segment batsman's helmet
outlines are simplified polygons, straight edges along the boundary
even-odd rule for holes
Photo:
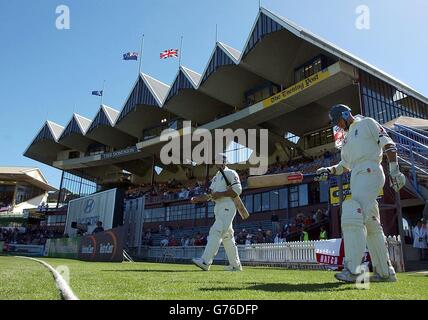
[[[340,119],[348,120],[351,114],[351,110],[348,106],[341,104],[339,104],[332,107],[329,113],[329,117],[331,121],[332,126],[337,126],[339,122]]]

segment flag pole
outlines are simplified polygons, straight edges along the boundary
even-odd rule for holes
[[[216,45],[218,41],[218,26],[216,23],[215,37]]]
[[[183,36],[181,36],[180,46],[179,57],[179,69],[181,66],[182,50],[183,42]]]
[[[140,54],[139,60],[140,58],[139,64],[139,68],[138,75],[140,75],[142,68],[142,57],[144,45],[144,39],[145,35],[143,33],[142,40]]]
[[[103,100],[104,96],[105,85],[106,81],[104,79],[103,84],[103,88],[101,92],[102,93],[101,96],[101,102],[100,106],[104,105],[103,104]]]

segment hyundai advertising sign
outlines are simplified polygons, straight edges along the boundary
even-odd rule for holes
[[[123,220],[123,212],[122,205],[123,197],[120,196],[121,192],[118,192],[118,189],[113,189],[98,193],[85,197],[70,201],[68,205],[67,219],[66,221],[65,234],[67,234],[71,237],[77,235],[78,229],[75,228],[76,224],[87,234],[91,234],[96,227],[97,222],[101,221],[105,230],[108,230],[122,224]]]

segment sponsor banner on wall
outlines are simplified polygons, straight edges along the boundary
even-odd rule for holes
[[[12,244],[8,244],[8,252],[16,255],[35,256],[43,256],[44,254],[44,246],[42,245],[32,245]]]
[[[344,254],[344,250],[343,243],[342,239],[330,239],[332,240],[320,241],[315,242],[315,249],[317,261],[319,264],[328,265],[335,269],[339,269],[343,264]]]
[[[329,69],[325,69],[299,82],[277,94],[263,101],[263,107],[268,108],[295,95],[295,94],[299,93],[312,86],[330,77],[331,75]]]
[[[317,262],[320,264],[329,266],[335,270],[342,270],[345,256],[344,243],[343,239],[330,239],[332,240],[318,241],[315,242],[315,249]],[[371,258],[367,247],[362,258],[361,264],[366,266],[372,272],[371,265]]]
[[[79,246],[80,238],[63,238],[61,239],[48,239],[45,246],[45,256],[49,257],[58,258],[77,259]]]
[[[92,235],[89,235],[81,238],[78,253],[78,259],[86,261],[107,262],[122,262],[123,260],[124,239],[125,233],[125,228],[124,226],[113,229]]]

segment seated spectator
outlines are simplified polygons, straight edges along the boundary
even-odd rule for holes
[[[301,229],[300,227],[299,233],[300,241],[309,241],[309,235],[305,228],[303,226]]]
[[[280,232],[281,226],[280,221],[279,223],[279,218],[278,214],[274,212],[271,216],[271,220],[272,224],[273,232],[276,233]]]
[[[265,243],[265,237],[263,235],[263,230],[259,228],[257,231],[255,238],[255,243]]]
[[[168,246],[169,242],[170,241],[166,238],[165,238],[160,241],[160,245],[161,247],[165,247]]]
[[[185,236],[184,239],[184,244],[181,246],[188,247],[190,246],[190,240],[189,236]]]
[[[309,216],[307,216],[304,221],[304,225],[306,226],[310,226],[313,222],[311,217]]]
[[[266,231],[266,235],[264,239],[264,243],[274,243],[274,240],[272,235],[272,231],[268,230]]]
[[[203,237],[201,233],[199,232],[198,232],[195,237],[194,245],[197,246],[203,246]]]
[[[179,246],[180,244],[177,239],[176,239],[174,235],[171,235],[171,237],[169,241],[168,246]]]
[[[193,237],[189,239],[189,246],[193,247],[194,245],[195,247],[195,237]]]
[[[150,246],[152,246],[152,235],[150,230],[146,232],[144,238],[143,245]]]
[[[324,219],[325,218],[321,209],[318,209],[316,213],[316,222],[318,223],[323,221]]]
[[[165,235],[168,237],[170,237],[171,233],[171,231],[170,227],[166,226],[168,227],[165,227]]]
[[[248,234],[246,238],[245,245],[251,245],[252,243],[252,235]]]
[[[93,230],[92,234],[101,233],[99,232],[104,232],[104,228],[102,227],[102,223],[103,222],[99,221],[96,223],[97,227]]]
[[[319,240],[327,240],[328,238],[327,231],[326,231],[324,226],[321,226],[320,229],[320,233]]]

